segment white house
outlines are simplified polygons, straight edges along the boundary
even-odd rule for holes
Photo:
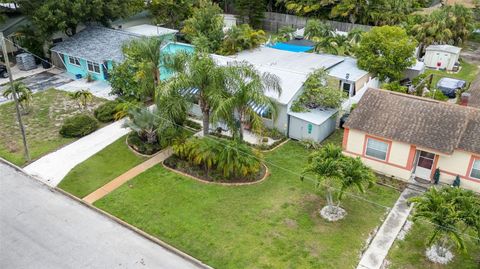
[[[449,71],[453,69],[454,65],[458,62],[460,54],[461,48],[449,45],[431,45],[426,48],[426,53],[424,57],[424,62],[426,66],[430,68],[445,69]]]

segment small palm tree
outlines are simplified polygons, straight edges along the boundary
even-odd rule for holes
[[[364,193],[366,189],[372,187],[375,182],[376,178],[374,174],[371,169],[366,166],[359,158],[344,157],[342,163],[342,177],[340,177],[340,190],[338,194],[338,199],[340,203],[346,190],[350,188],[355,187],[359,192]]]
[[[183,125],[187,117],[188,111],[191,106],[191,102],[189,102],[186,96],[182,95],[182,92],[177,88],[173,86],[174,81],[170,81],[165,83],[157,90],[156,103],[159,117],[163,120],[167,122],[168,125],[173,125],[176,129]]]
[[[30,106],[33,95],[32,96],[32,92],[23,82],[19,82],[17,81],[13,83],[13,88],[9,87],[3,92],[3,96],[6,98],[13,99],[13,94],[16,93],[18,102],[19,102],[20,106],[22,109],[23,114],[28,114],[30,111]]]
[[[84,90],[79,90],[70,94],[71,98],[77,101],[81,109],[87,109],[88,105],[93,99],[93,94],[87,89],[82,89]]]
[[[224,177],[229,178],[233,176],[243,176],[243,177],[257,173],[261,167],[261,161],[262,157],[260,153],[238,140],[232,140],[227,142],[227,143],[219,153],[217,156],[217,167],[219,171],[221,171]]]
[[[129,119],[124,123],[123,127],[127,128],[128,127],[135,131],[142,140],[149,144],[154,144],[158,142],[157,131],[159,127],[160,123],[159,124],[159,119],[156,114],[156,109],[151,110],[147,108],[136,108],[138,109],[133,109],[129,111]]]
[[[231,64],[225,68],[224,86],[226,91],[221,100],[217,104],[212,115],[214,120],[222,120],[226,122],[229,127],[233,132],[234,137],[238,137],[243,140],[244,124],[251,123],[252,130],[257,131],[261,129],[263,125],[262,117],[254,110],[252,104],[262,106],[271,111],[273,118],[276,118],[276,107],[274,101],[270,98],[266,96],[267,91],[272,93],[281,94],[281,88],[278,77],[269,73],[262,73],[255,69],[252,65],[245,62]]]
[[[458,210],[454,201],[456,199],[453,195],[448,193],[450,188],[443,188],[439,190],[436,188],[431,188],[420,197],[411,198],[410,201],[415,203],[414,208],[413,221],[415,222],[423,219],[433,224],[432,233],[427,244],[430,246],[434,245],[435,250],[440,257],[445,257],[447,252],[451,249],[452,244],[456,246],[461,250],[465,250],[464,239],[463,241],[462,233],[458,231],[458,226],[461,221]]]

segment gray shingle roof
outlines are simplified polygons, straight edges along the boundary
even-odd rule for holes
[[[62,42],[55,45],[51,50],[60,53],[96,62],[102,62],[108,60],[112,60],[116,62],[120,62],[123,61],[123,54],[121,50],[122,45],[127,41],[140,37],[140,35],[135,34],[124,31],[111,29],[109,28],[98,26],[89,26],[72,37]]]
[[[455,149],[459,149],[475,153],[480,153],[480,110],[473,108],[397,93],[384,90],[368,89],[345,123],[346,127],[382,137],[430,149],[447,154],[452,154]]]

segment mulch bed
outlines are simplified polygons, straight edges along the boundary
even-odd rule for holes
[[[181,159],[174,155],[173,155],[167,159],[162,163],[169,168],[180,172],[189,176],[208,183],[236,184],[245,184],[258,182],[263,180],[267,175],[268,170],[267,170],[266,166],[262,164],[261,168],[256,174],[246,178],[244,177],[237,177],[226,180],[221,173],[219,173],[216,171],[210,171],[208,175],[202,167],[198,166],[194,166],[190,165],[186,160]]]

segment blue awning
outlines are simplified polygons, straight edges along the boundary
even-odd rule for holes
[[[180,90],[181,95],[185,96],[186,95],[194,95],[198,94],[199,90],[198,88],[188,88],[190,89],[185,89],[181,91]]]
[[[252,101],[251,100],[248,104],[254,111],[256,113],[262,116],[264,116],[268,114],[269,110],[267,105],[261,105],[257,104]]]

